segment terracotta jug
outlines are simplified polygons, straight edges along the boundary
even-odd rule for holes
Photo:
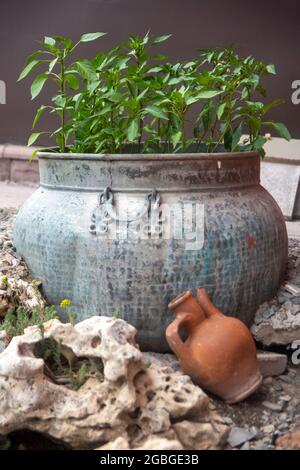
[[[192,379],[206,390],[220,397],[230,404],[243,400],[257,389],[261,383],[262,379],[256,355],[256,346],[249,330],[240,320],[223,315],[211,302],[204,289],[197,289],[197,301],[193,296],[191,291],[187,291],[180,295],[169,304],[169,308],[175,311],[177,318],[166,328],[166,338],[170,347],[177,356],[184,372],[190,375]],[[184,328],[187,333],[186,341],[181,340],[180,328]]]

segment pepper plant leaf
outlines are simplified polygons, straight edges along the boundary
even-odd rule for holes
[[[27,145],[30,146],[34,143],[36,142],[36,141],[40,136],[41,135],[47,133],[45,132],[35,132],[31,134],[28,140],[28,141]]]
[[[32,60],[26,65],[20,74],[17,81],[19,82],[29,75],[36,67],[42,63],[42,61],[40,60]]]
[[[292,138],[290,133],[287,128],[284,124],[279,122],[275,122],[269,121],[270,122],[265,122],[264,124],[272,127],[276,130],[279,136],[289,141]]]
[[[133,119],[129,125],[127,131],[127,137],[129,142],[131,142],[135,141],[138,135],[138,121],[137,119]]]
[[[155,38],[153,42],[151,43],[154,44],[159,44],[165,41],[171,37],[172,35],[173,34],[169,34],[167,35],[163,35]]]
[[[32,100],[36,98],[40,93],[45,83],[48,79],[48,75],[44,73],[45,74],[38,75],[34,80],[31,86],[31,94]]]
[[[97,32],[93,33],[86,33],[81,36],[80,41],[81,42],[90,42],[96,40],[96,39],[101,37],[107,34],[108,33],[100,32]]]

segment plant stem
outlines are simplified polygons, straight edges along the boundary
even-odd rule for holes
[[[139,131],[138,148],[138,153],[140,153],[141,148],[142,136],[144,123],[143,118],[140,117],[139,122]],[[141,102],[141,108],[139,109],[142,109],[142,104]]]
[[[185,135],[185,112],[183,112],[182,117],[181,129],[182,133],[182,148],[184,152],[185,149],[186,142]]]
[[[61,114],[61,133],[60,150],[63,154],[65,151],[66,144],[65,133],[65,107],[63,103]],[[61,71],[60,87],[61,95],[64,100],[65,96],[65,68],[64,57],[62,57],[60,61]]]
[[[224,139],[225,133],[223,133],[215,144],[215,145],[211,147],[211,144],[213,144],[213,142],[209,145],[208,152],[209,153],[213,153],[218,147],[220,143],[221,145],[222,140]]]
[[[114,131],[114,112],[112,108],[110,115],[111,125],[111,126]],[[111,137],[112,153],[115,151],[115,140],[113,136],[113,134]]]
[[[217,124],[217,116],[214,121],[214,123],[211,129],[211,134],[212,140],[214,140],[215,132]]]
[[[169,152],[170,152],[170,129],[171,125],[170,118],[171,116],[169,112],[168,115],[168,122],[166,131],[165,136],[164,149],[164,153]]]

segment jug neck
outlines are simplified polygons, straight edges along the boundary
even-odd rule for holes
[[[193,296],[191,291],[186,291],[181,294],[169,303],[168,307],[175,312],[176,316],[187,315],[187,313],[191,321],[197,323],[205,319],[205,315],[203,310],[199,304]]]

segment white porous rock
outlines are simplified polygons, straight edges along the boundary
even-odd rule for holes
[[[130,450],[130,448],[128,440],[124,437],[120,436],[112,441],[107,443],[102,446],[95,448],[94,450],[98,451],[117,450]]]
[[[44,360],[34,356],[35,346],[41,339],[41,333],[38,327],[28,327],[22,336],[14,337],[8,346],[0,355],[0,434],[4,435],[19,429],[28,429],[44,433],[50,437],[60,440],[74,448],[89,446],[94,443],[103,443],[114,439],[126,432],[130,413],[134,411],[136,402],[136,393],[133,381],[136,374],[143,369],[142,355],[134,342],[136,331],[134,327],[119,319],[95,316],[76,325],[64,324],[55,319],[45,323],[44,338],[52,337],[60,341],[67,355],[102,360],[104,368],[103,381],[93,375],[76,391],[53,382],[44,374]]]
[[[178,440],[174,439],[168,439],[163,437],[157,436],[149,436],[142,444],[137,447],[130,448],[128,440],[123,437],[120,437],[111,442],[108,443],[94,450],[104,451],[111,450],[182,450],[183,448],[181,444]]]
[[[131,449],[134,450],[182,450],[183,448],[182,444],[177,440],[175,439],[167,439],[162,437],[156,436],[149,436],[144,442],[143,444],[138,447]]]
[[[203,415],[203,417],[197,421],[189,421],[185,420],[174,424],[174,429],[179,439],[186,449],[195,450],[210,450],[221,449],[225,446],[228,434],[229,434],[229,428],[218,414],[214,412],[208,412]]]
[[[189,377],[179,372],[175,372],[169,367],[162,367],[157,364],[153,363],[143,372],[138,375],[135,381],[137,392],[137,403],[140,411],[136,421],[144,436],[164,432],[168,430],[174,420],[183,419],[188,417],[201,415],[207,407],[209,399],[200,387],[194,385]]]

